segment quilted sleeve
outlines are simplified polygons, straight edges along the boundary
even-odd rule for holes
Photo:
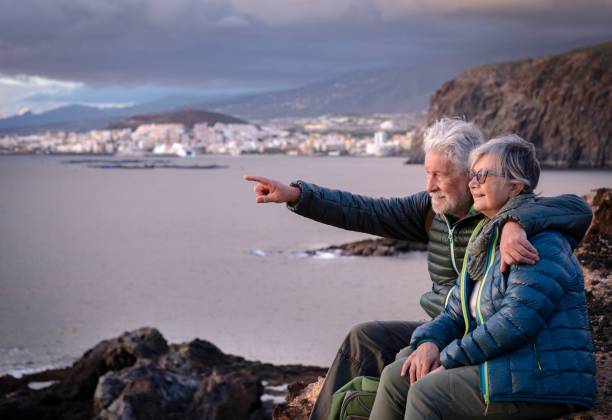
[[[457,283],[450,293],[444,309],[438,316],[431,321],[420,326],[413,332],[410,345],[415,350],[422,342],[434,342],[440,350],[444,349],[447,345],[455,339],[461,336],[465,330],[460,301],[459,285]]]
[[[301,188],[301,194],[298,202],[288,205],[289,209],[298,214],[316,221],[348,230],[362,232],[384,237],[423,243],[428,243],[428,234],[426,230],[426,221],[431,211],[431,203],[429,194],[422,192],[402,198],[373,198],[342,191],[330,189],[300,181],[291,184]]]

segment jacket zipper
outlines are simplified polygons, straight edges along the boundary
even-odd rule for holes
[[[463,220],[476,216],[478,214],[474,214],[468,215],[472,210],[471,208],[467,216],[459,221],[452,227],[445,214],[442,215],[444,220],[447,225],[448,229],[448,238],[451,250],[451,261],[455,272],[458,276],[461,275],[461,270],[458,269],[455,256],[454,243],[454,231]],[[481,220],[477,226],[481,224],[483,220]],[[477,231],[477,229],[474,229],[473,233]],[[470,236],[471,241],[472,236]]]
[[[447,225],[449,231],[448,234],[448,238],[450,246],[451,260],[454,269],[456,274],[460,276],[460,271],[457,267],[456,260],[455,261],[454,240],[454,231],[455,227],[451,227],[447,217],[448,216],[444,215],[444,219]]]
[[[487,268],[479,288],[477,297],[476,310],[478,316],[477,325],[484,324],[484,319],[481,310],[481,300],[482,292],[492,266],[493,266],[496,252],[496,247],[499,234],[499,229],[496,225],[493,242],[490,246],[490,250],[487,262]],[[485,415],[487,415],[490,402],[488,374],[488,362],[484,360],[481,371],[481,385],[483,392],[483,398],[486,404]]]
[[[464,255],[464,261],[461,272],[460,277],[460,300],[465,326],[464,337],[468,334],[470,330],[470,319],[468,316],[467,304],[468,300],[467,295],[466,281],[467,277],[467,266],[469,263],[469,257],[467,249],[467,245]],[[479,232],[484,221],[484,219],[477,224],[469,238],[468,245]]]

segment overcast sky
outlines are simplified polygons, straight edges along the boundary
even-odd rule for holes
[[[612,39],[612,0],[445,0],[441,1],[411,0],[0,0],[0,116],[6,116],[25,106],[38,111],[66,103],[88,103],[109,106],[152,100],[169,95],[223,95],[283,88],[334,77],[353,70],[408,64],[415,61],[434,63],[458,57],[473,57],[474,62],[509,59],[564,51],[580,46]]]

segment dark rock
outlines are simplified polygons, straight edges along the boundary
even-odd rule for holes
[[[357,241],[339,245],[335,245],[313,251],[306,252],[311,255],[315,255],[319,252],[333,252],[343,256],[394,256],[413,251],[427,251],[427,245],[422,243],[403,241],[387,238],[380,238],[376,239],[369,239]]]
[[[132,332],[127,332],[115,339],[103,341],[88,351],[71,368],[53,371],[58,382],[48,388],[38,391],[27,388],[27,382],[38,380],[45,374],[29,375],[21,379],[23,385],[17,390],[4,396],[0,401],[0,419],[23,419],[91,419],[93,411],[93,395],[98,383],[98,378],[109,371],[119,370],[133,365],[139,358],[159,356],[168,350],[167,344],[159,332],[152,328],[142,328]],[[0,381],[3,386],[15,381]]]
[[[199,339],[195,339],[186,345],[180,345],[175,348],[175,352],[185,358],[194,368],[204,369],[226,364],[230,362],[230,358],[226,355],[215,345],[207,341]]]
[[[143,328],[130,332],[126,332],[116,339],[102,341],[92,349],[86,352],[82,358],[78,360],[72,368],[67,371],[67,375],[52,390],[64,396],[77,399],[91,399],[98,383],[98,378],[108,372],[122,369],[131,366],[140,358],[147,358],[160,356],[168,351],[167,343],[159,331],[153,328]]]
[[[17,379],[10,376],[0,377],[0,420],[41,420],[50,419],[73,420],[107,419],[138,420],[171,419],[242,419],[257,420],[270,419],[273,408],[270,401],[262,404],[260,397],[263,391],[262,382],[277,386],[301,379],[307,382],[326,371],[322,368],[293,365],[281,366],[245,360],[241,357],[225,354],[212,343],[198,339],[189,343],[168,345],[160,332],[152,328],[142,328],[109,340],[104,340],[88,351],[70,368],[42,372]],[[32,390],[27,386],[30,381],[58,381],[53,386],[40,390]]]
[[[303,381],[299,381],[289,386],[288,391],[287,403],[276,406],[272,415],[273,420],[307,420],[309,417],[317,397],[320,391],[324,381],[324,377],[319,377],[315,382],[309,383]]]
[[[194,419],[221,420],[248,419],[257,412],[261,405],[260,397],[263,389],[259,378],[247,371],[243,371],[224,373],[214,370],[211,375],[201,382],[195,395],[190,411],[190,418]]]
[[[183,419],[192,400],[200,379],[198,375],[193,374],[183,374],[160,368],[154,361],[143,359],[133,366],[118,372],[109,372],[100,378],[94,397],[94,407],[98,420],[111,420],[120,419],[124,420],[155,419]]]

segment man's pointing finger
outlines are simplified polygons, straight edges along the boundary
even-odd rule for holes
[[[242,177],[244,180],[249,181],[259,182],[262,183],[269,184],[272,182],[268,179],[260,176],[246,175]]]

